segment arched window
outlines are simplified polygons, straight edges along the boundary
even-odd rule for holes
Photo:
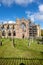
[[[5,36],[5,31],[2,31],[2,36]]]
[[[8,35],[9,36],[11,36],[11,32],[9,30]]]
[[[7,29],[9,29],[9,25],[8,24]]]
[[[13,28],[14,30],[14,26],[13,24]]]
[[[4,25],[2,25],[1,29],[4,29]]]
[[[14,30],[13,35],[14,36],[16,36],[16,32]]]

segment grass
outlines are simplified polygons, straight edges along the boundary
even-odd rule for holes
[[[43,45],[42,44],[37,44],[36,40],[35,40],[31,43],[30,46],[28,46],[29,40],[26,39],[14,39],[15,46],[13,44],[11,39],[5,39],[4,37],[3,39],[0,39],[2,41],[2,46],[0,46],[0,65],[20,65],[20,63],[24,63],[25,65],[43,65],[43,60],[38,60],[38,59],[43,59]],[[22,59],[23,57],[24,59]],[[26,58],[28,58],[28,60]],[[33,58],[35,58],[35,60]],[[29,60],[30,58],[31,60]],[[39,58],[37,59],[37,58]],[[32,59],[33,59],[33,60]]]
[[[35,40],[34,42],[29,45],[31,46],[28,46],[28,40],[26,39],[14,39],[15,47],[14,46],[12,42],[12,40],[8,39],[1,39],[3,44],[4,45],[0,46],[0,57],[4,57],[4,58],[8,57],[12,58],[10,57],[18,57],[16,58],[21,57],[25,58],[23,57],[28,58],[43,58],[43,45],[41,44],[37,44]]]
[[[29,60],[25,59],[18,58],[20,59],[16,58],[7,58],[5,59],[6,58],[0,60],[0,65],[20,65],[20,63],[24,63],[26,65],[43,65],[43,60],[35,60],[29,59],[31,60],[27,59]]]

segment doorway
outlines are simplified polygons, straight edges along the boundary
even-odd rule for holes
[[[16,36],[16,32],[14,30],[13,35],[14,36]]]
[[[22,38],[24,38],[25,37],[23,33]]]

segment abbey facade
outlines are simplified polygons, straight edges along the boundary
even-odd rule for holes
[[[40,26],[33,23],[29,20],[25,20],[23,17],[20,21],[20,19],[16,19],[16,23],[10,23],[0,24],[0,37],[5,38],[3,37],[7,38],[11,37],[12,39],[12,37],[19,38],[23,38],[36,37],[40,37],[41,35],[41,31]]]

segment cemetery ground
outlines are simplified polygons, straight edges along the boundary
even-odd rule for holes
[[[4,37],[3,39],[0,39],[2,41],[2,46],[0,46],[0,58],[29,58],[29,59],[32,59],[35,58],[35,59],[43,59],[43,44],[37,44],[37,41],[36,40],[33,40],[33,42],[29,45],[29,40],[26,39],[18,39],[16,38],[14,39],[14,44],[13,44],[12,39],[5,39]],[[41,62],[42,64],[39,64],[39,65],[43,65],[43,62]],[[36,64],[37,62],[39,63],[37,60],[35,61]],[[8,65],[11,65],[11,64],[8,64]],[[17,65],[16,63],[15,65]],[[7,61],[10,62],[7,60]],[[28,62],[31,63],[31,62]],[[15,44],[15,46],[14,45]],[[10,60],[11,61],[11,59]],[[31,42],[31,41],[30,41]],[[1,61],[1,60],[0,60]],[[3,65],[3,64],[2,65]],[[6,64],[7,65],[7,64]],[[13,64],[12,64],[13,65]],[[18,64],[19,65],[19,64]],[[32,65],[32,64],[31,65]],[[37,64],[38,65],[38,64]]]

